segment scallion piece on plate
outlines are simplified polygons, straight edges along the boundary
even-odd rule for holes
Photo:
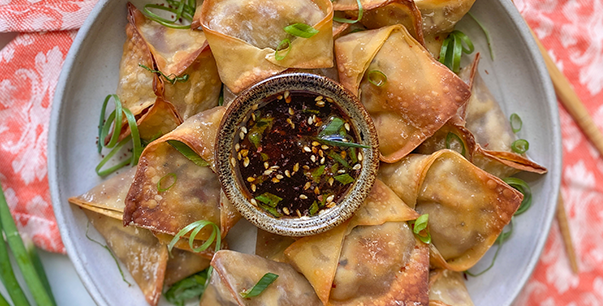
[[[467,35],[460,31],[454,29],[444,41],[441,48],[439,61],[446,66],[451,70],[457,74],[460,70],[460,64],[461,58],[463,53],[469,54],[473,52],[475,48],[472,42]]]
[[[527,183],[523,180],[515,177],[508,177],[503,179],[503,181],[512,187],[516,189],[522,193],[524,197],[518,209],[513,216],[517,216],[523,213],[530,208],[532,200],[532,194],[531,189]]]
[[[488,30],[486,28],[471,12],[467,12],[468,15],[476,22],[483,32],[485,34],[489,50],[490,55],[492,60],[494,60],[494,56],[493,47],[490,34]]]
[[[364,10],[361,3],[361,0],[357,0],[358,10],[358,15],[356,19],[349,19],[337,17],[334,17],[333,20],[334,21],[342,23],[349,23],[351,24],[359,22],[362,18],[364,13]]]
[[[461,155],[466,156],[466,149],[465,145],[463,141],[457,134],[450,132],[449,132],[446,137],[445,144],[447,149],[450,149],[455,150],[457,146],[460,146],[460,151]]]
[[[204,292],[206,288],[206,283],[210,276],[207,272],[211,272],[209,268],[202,271],[192,275],[177,282],[173,285],[165,292],[164,297],[171,303],[178,305],[183,305],[189,299],[201,296]]]
[[[165,192],[166,191],[173,187],[177,181],[177,177],[175,173],[168,173],[159,180],[157,184],[157,188],[159,193]],[[165,180],[169,180],[170,177],[172,179],[171,184],[167,186],[163,187],[164,183]]]
[[[209,166],[210,164],[202,158],[193,150],[187,145],[182,142],[175,140],[168,140],[167,142],[173,147],[187,158],[198,166],[203,167]]]
[[[409,221],[409,225],[410,225],[416,237],[424,243],[428,244],[431,243],[431,236],[428,227],[428,219],[429,215],[428,214],[424,214],[420,216],[415,220],[413,220]]]
[[[189,76],[188,74],[185,74],[180,77],[176,76],[172,74],[168,75],[166,75],[162,72],[159,70],[155,70],[141,64],[138,65],[152,73],[157,73],[161,75],[166,80],[172,84],[174,84],[177,82],[185,82],[188,80]],[[170,76],[174,76],[172,77],[170,79]]]
[[[515,152],[521,154],[525,153],[529,148],[529,143],[527,140],[523,139],[517,139],[519,140],[515,140],[511,145],[511,149]]]
[[[85,235],[87,239],[97,244],[107,250],[112,257],[115,262],[117,266],[123,281],[129,285],[129,287],[133,285],[127,281],[117,258],[115,255],[107,245],[105,245],[89,236],[89,228],[90,222],[87,223],[86,231]]]
[[[378,87],[382,87],[387,81],[387,76],[382,72],[378,70],[373,70],[368,72],[367,76],[370,83]]]
[[[289,39],[283,39],[278,45],[274,55],[276,60],[282,60],[288,55],[291,50],[290,45],[291,43]],[[286,50],[285,54],[283,55],[282,55],[278,53],[284,50]]]
[[[510,117],[510,124],[513,131],[515,133],[519,132],[522,128],[523,123],[521,118],[520,117],[520,116],[515,113],[512,113]]]
[[[313,27],[304,23],[296,23],[288,26],[284,27],[285,32],[294,36],[305,38],[310,38],[317,34],[319,31],[317,30]]]
[[[269,273],[265,273],[262,277],[251,289],[246,290],[242,292],[240,292],[240,295],[244,298],[250,298],[255,297],[259,295],[271,284],[278,278],[278,274]]]
[[[174,246],[179,240],[183,236],[191,231],[189,238],[189,246],[193,252],[200,252],[205,250],[211,246],[211,244],[215,242],[215,251],[217,252],[221,247],[221,236],[219,227],[214,223],[210,221],[204,220],[200,220],[193,222],[186,226],[176,234],[176,236],[172,239],[168,245],[168,250],[170,253]],[[211,226],[212,230],[210,236],[202,245],[197,248],[194,247],[194,242],[195,238],[200,231],[207,226]]]

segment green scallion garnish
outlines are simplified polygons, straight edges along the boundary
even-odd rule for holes
[[[199,220],[194,222],[193,222],[186,226],[175,235],[168,245],[168,250],[171,256],[171,251],[176,243],[180,240],[181,237],[190,232],[189,241],[189,246],[193,252],[201,252],[209,248],[215,240],[215,252],[219,251],[221,247],[221,236],[219,227],[214,223],[210,221],[204,220]],[[212,226],[212,231],[209,238],[200,246],[197,248],[194,247],[194,242],[195,238],[200,231],[207,226]]]
[[[282,60],[288,55],[291,50],[290,45],[291,43],[289,39],[283,39],[278,45],[274,55],[276,60]],[[285,54],[283,55],[281,55],[278,53],[284,49],[286,49],[287,50]]]
[[[313,180],[315,183],[319,183],[324,172],[326,167],[327,166],[323,165],[319,167],[318,167],[312,171],[311,175],[312,175]]]
[[[257,200],[273,208],[275,208],[277,205],[282,199],[282,198],[268,192],[266,192],[254,198]]]
[[[431,237],[430,233],[428,229],[428,214],[424,214],[420,216],[415,220],[408,221],[416,237],[424,243],[428,244],[431,243]]]
[[[466,273],[468,275],[475,277],[479,276],[490,270],[493,266],[502,247],[504,239],[500,239],[499,241],[497,238],[498,246],[498,247],[490,264],[487,268],[482,271],[478,273],[472,273],[467,270],[463,272]]]
[[[451,70],[457,74],[460,70],[460,65],[461,57],[463,53],[469,54],[474,51],[474,46],[469,37],[462,32],[454,29],[444,41],[441,48],[439,61],[446,66]]]
[[[261,279],[250,289],[240,292],[240,295],[244,298],[250,298],[258,296],[260,294],[271,284],[278,278],[278,274],[268,273],[264,274]]]
[[[175,173],[169,173],[162,177],[161,177],[157,184],[158,193],[160,193],[164,192],[168,190],[174,186],[177,180],[177,177]],[[172,181],[170,185],[164,188],[165,187],[162,187],[164,180],[169,179],[167,178],[172,178]]]
[[[524,197],[518,209],[513,216],[517,216],[523,213],[530,208],[532,200],[532,194],[531,189],[527,183],[523,180],[515,177],[508,177],[503,179],[503,181],[512,187],[516,189],[522,193]]]
[[[529,143],[527,140],[523,139],[517,139],[519,140],[515,140],[511,145],[511,149],[515,152],[521,154],[525,153],[529,148]]]
[[[476,22],[483,32],[485,34],[489,50],[491,57],[492,60],[494,60],[494,55],[491,37],[489,32],[486,28],[471,12],[467,12],[468,15]]]
[[[94,239],[89,236],[89,229],[90,221],[89,223],[88,221],[85,235],[87,239],[97,244],[107,250],[112,257],[115,262],[117,266],[123,281],[129,285],[129,287],[133,285],[127,281],[117,258],[115,255],[108,246]]]
[[[346,185],[355,181],[353,177],[346,173],[347,174],[343,174],[335,176],[334,175],[334,179],[341,183],[341,184]]]
[[[185,82],[188,80],[189,76],[188,74],[185,74],[180,77],[173,75],[175,74],[166,75],[162,72],[158,70],[154,70],[144,65],[140,64],[138,65],[152,73],[157,73],[159,74],[172,84],[174,84],[177,82]],[[172,76],[172,78],[169,77]]]
[[[343,127],[344,125],[344,120],[338,117],[332,117],[331,120],[318,135],[318,137],[328,136],[333,135],[337,135]]]
[[[350,168],[350,167],[346,160],[341,157],[342,156],[333,151],[331,151],[328,153],[328,157],[329,157],[336,161],[340,164],[346,168]]]
[[[182,142],[175,140],[168,140],[167,142],[173,147],[187,158],[198,166],[202,167],[206,167],[210,165],[209,163],[202,158],[193,150],[187,145]]]
[[[310,38],[317,34],[319,31],[317,30],[313,27],[304,23],[296,23],[291,25],[284,27],[285,32],[294,36],[305,38]]]
[[[364,10],[361,3],[361,0],[357,0],[358,10],[358,14],[357,19],[353,20],[344,18],[336,17],[333,18],[333,22],[334,21],[342,23],[349,23],[351,24],[359,22],[362,18],[364,13]]]
[[[192,22],[196,7],[196,0],[167,0],[167,6],[156,4],[148,4],[144,6],[143,13],[150,19],[164,26],[177,29],[190,29],[190,24],[182,24],[181,19],[187,20],[189,23]],[[173,19],[167,19],[156,14],[151,10],[159,10],[174,14]]]
[[[510,117],[510,124],[513,131],[515,133],[519,132],[522,128],[523,123],[522,122],[522,118],[521,120],[520,116],[515,113],[512,113]]]
[[[466,155],[466,148],[464,143],[460,137],[456,134],[451,132],[449,132],[446,137],[445,144],[447,149],[451,149],[457,151],[458,153],[458,150],[456,150],[457,146],[461,147],[460,153],[464,156]]]
[[[387,81],[387,76],[382,72],[378,70],[373,70],[369,72],[368,72],[367,76],[370,83],[378,87],[380,87],[384,85]]]
[[[314,201],[312,205],[310,206],[309,211],[309,215],[311,216],[315,215],[318,211],[319,210],[319,206],[317,202],[318,201]]]

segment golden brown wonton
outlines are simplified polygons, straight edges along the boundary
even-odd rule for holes
[[[442,150],[430,155],[412,154],[394,164],[386,164],[381,167],[379,177],[387,185],[405,202],[421,214],[429,214],[429,226],[432,239],[431,247],[431,265],[455,271],[463,271],[472,268],[493,244],[505,225],[509,223],[511,218],[519,206],[523,198],[522,194],[508,185],[498,178],[476,167],[455,151]]]
[[[332,3],[328,0],[301,0],[297,1],[281,0],[272,1],[254,0],[206,0],[201,7],[200,22],[217,62],[219,74],[223,82],[235,93],[261,80],[290,68],[324,68],[333,66],[332,51]],[[296,23],[304,23],[312,26],[320,32],[310,38],[295,37],[285,32],[284,27]],[[275,51],[283,39],[289,39],[290,43],[287,50],[279,51],[279,55],[287,55],[282,59],[275,58]]]
[[[379,29],[349,34],[336,40],[335,49],[340,80],[343,86],[358,95],[374,121],[379,139],[381,156],[382,161],[391,163],[400,160],[434,133],[449,120],[466,101],[470,95],[469,87],[449,69],[438,62],[414,39],[402,25],[397,25]],[[387,77],[387,81],[380,87],[371,83],[368,74],[372,71],[379,71]]]
[[[475,306],[474,305],[468,292],[461,272],[456,272],[448,270],[439,269],[430,272],[430,278],[429,305],[432,306]]]

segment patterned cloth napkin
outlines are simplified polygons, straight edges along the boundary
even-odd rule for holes
[[[0,33],[15,32],[19,33],[0,53],[0,177],[7,199],[21,232],[29,234],[38,246],[53,252],[65,252],[52,210],[47,178],[46,151],[49,116],[54,92],[62,65],[77,31],[97,0],[0,0]],[[603,161],[565,110],[560,106],[564,161],[562,190],[581,270],[580,276],[571,272],[557,223],[554,223],[540,261],[531,279],[518,299],[515,305],[603,305],[603,213],[595,206],[603,202]],[[603,131],[603,2],[599,0],[515,0],[516,5],[528,23],[532,27],[559,67],[569,79],[594,118]]]

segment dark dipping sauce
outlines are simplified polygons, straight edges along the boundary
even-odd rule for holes
[[[312,92],[302,91],[286,91],[266,98],[246,118],[239,128],[235,143],[233,165],[237,163],[241,185],[247,188],[244,192],[252,204],[276,217],[292,217],[313,216],[325,210],[336,206],[356,180],[360,174],[362,157],[361,148],[368,148],[357,144],[358,137],[349,119],[342,110],[332,99]]]

